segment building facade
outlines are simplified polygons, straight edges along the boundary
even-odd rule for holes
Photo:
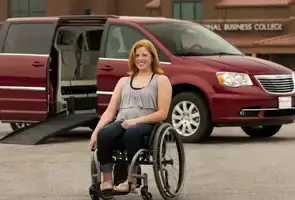
[[[217,33],[237,47],[244,53],[278,62],[295,70],[295,62],[293,61],[295,56],[295,0],[249,0],[245,1],[237,0],[82,0],[0,0],[0,24],[8,17],[47,16],[62,15],[91,14],[104,14],[150,16],[161,16],[194,21],[202,24],[213,31]]]

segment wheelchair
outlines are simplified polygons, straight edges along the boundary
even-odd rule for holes
[[[152,200],[154,196],[149,192],[148,179],[148,173],[142,173],[141,166],[144,165],[152,165],[156,185],[159,192],[163,199],[168,200],[175,200],[180,199],[184,186],[186,169],[185,168],[185,156],[183,144],[179,135],[175,129],[168,123],[163,122],[155,125],[150,137],[146,138],[143,147],[134,155],[127,173],[128,164],[126,152],[119,145],[113,152],[113,161],[114,165],[113,176],[114,184],[116,185],[127,180],[129,184],[129,191],[124,193],[118,193],[114,191],[109,193],[100,192],[101,175],[99,163],[97,156],[97,149],[93,149],[93,152],[91,160],[91,179],[92,183],[89,189],[89,194],[92,200],[97,200],[101,199],[106,200],[111,200],[114,196],[131,194],[131,183],[132,178],[137,178],[137,183],[136,190],[140,188],[140,193],[143,200]],[[179,172],[175,189],[171,189],[171,186],[168,180],[168,170],[164,167],[176,165],[174,164],[178,161]],[[178,159],[173,160],[173,159],[166,157],[167,151],[167,147],[173,143],[177,146],[173,150],[177,150]],[[135,172],[136,171],[138,173],[131,174]]]

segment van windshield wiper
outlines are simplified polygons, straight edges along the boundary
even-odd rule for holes
[[[242,54],[237,54],[225,52],[208,53],[194,52],[174,52],[173,54],[177,56],[206,56],[221,55],[244,55]]]
[[[244,55],[242,54],[235,53],[221,52],[217,52],[215,53],[209,53],[206,55]]]
[[[172,54],[175,54],[173,55],[180,56],[204,56],[207,54],[196,52],[176,52]]]

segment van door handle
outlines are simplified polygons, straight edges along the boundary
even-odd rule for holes
[[[106,71],[110,71],[114,69],[112,66],[108,65],[104,66],[99,67],[100,70]]]
[[[34,67],[43,67],[45,65],[39,62],[35,62],[31,65]]]

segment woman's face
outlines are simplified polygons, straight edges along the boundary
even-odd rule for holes
[[[152,59],[152,55],[146,47],[140,47],[136,49],[135,56],[135,64],[139,70],[146,70],[151,68]]]

